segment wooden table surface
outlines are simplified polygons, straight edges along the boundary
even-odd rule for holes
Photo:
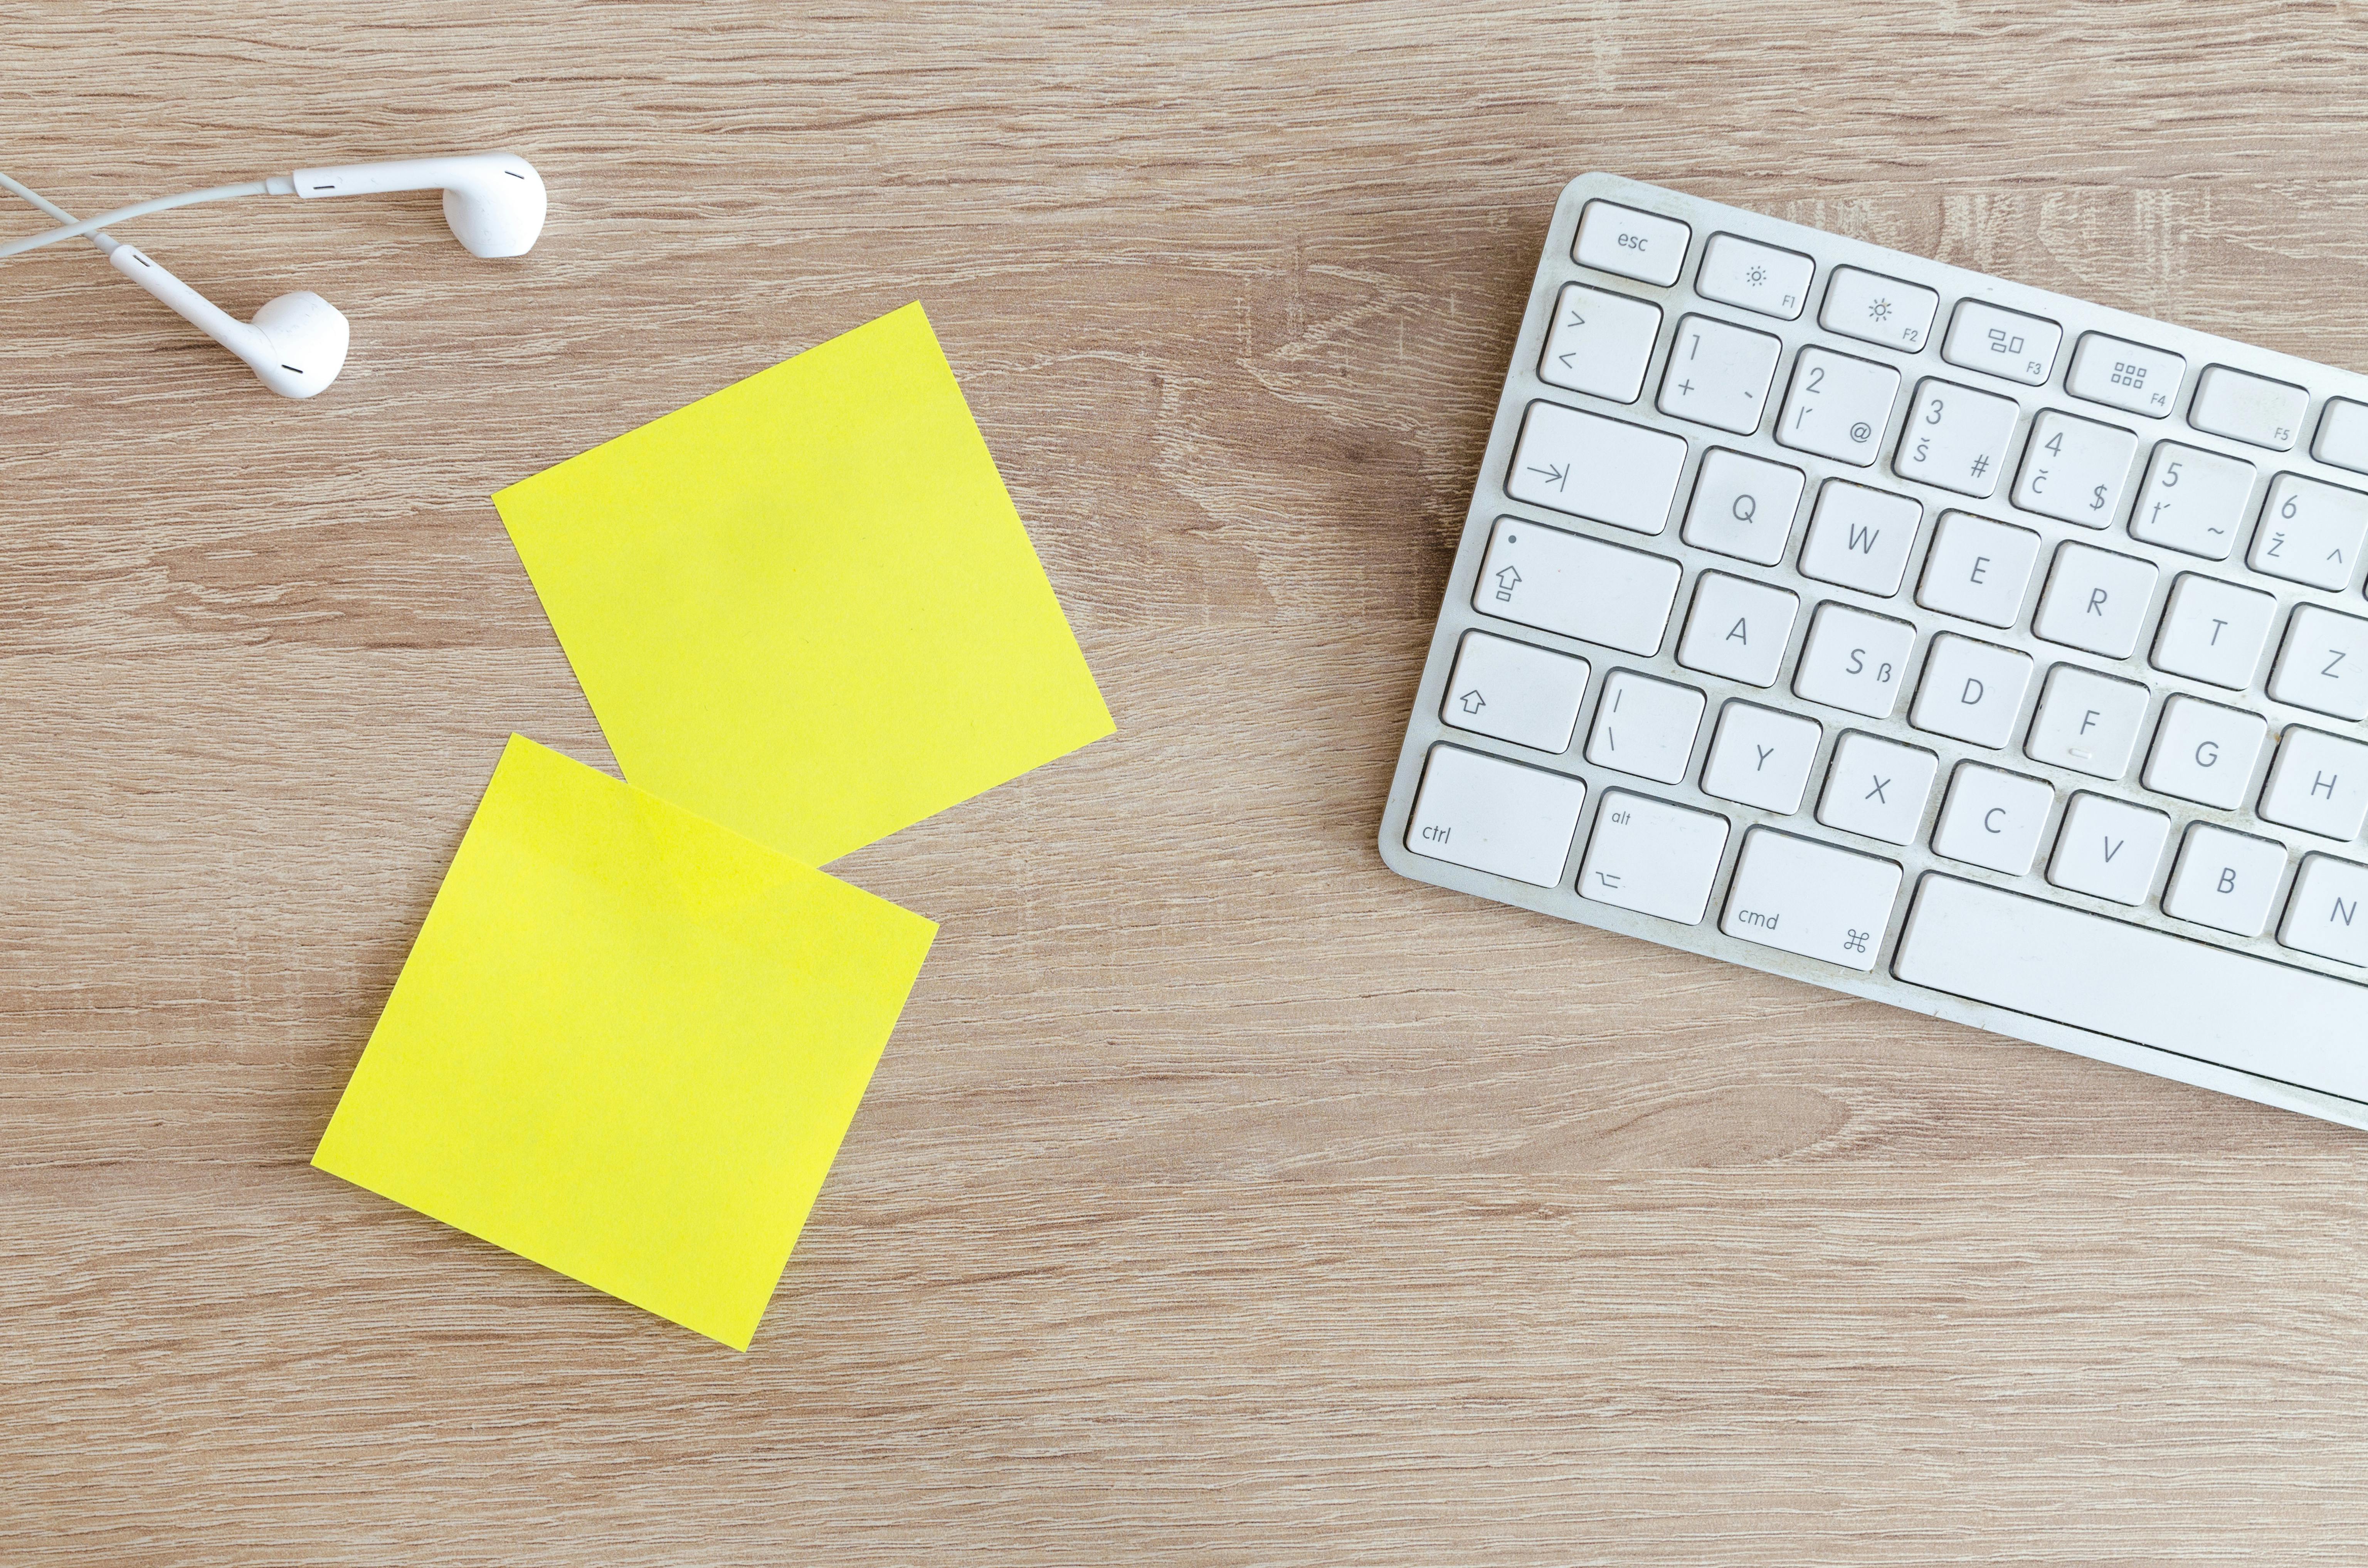
[[[125,230],[234,312],[309,287],[352,317],[349,368],[316,403],[287,404],[77,246],[6,263],[0,290],[0,1562],[198,1564],[2359,1562],[2368,1556],[2368,1142],[2354,1132],[1398,881],[1372,843],[1413,686],[1551,203],[1570,176],[1600,167],[2354,368],[2368,368],[2368,60],[2362,5],[1390,4],[1308,6],[233,4],[6,6],[0,166],[76,210],[304,165],[507,145],[546,173],[552,217],[529,258],[472,262],[427,198],[213,207]],[[312,1170],[307,1160],[510,730],[608,766],[608,752],[486,497],[499,487],[915,297],[926,301],[1119,721],[1119,735],[839,863],[841,875],[943,922],[943,933],[751,1353],[741,1357]]]

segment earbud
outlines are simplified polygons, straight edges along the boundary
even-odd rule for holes
[[[486,258],[518,256],[529,251],[539,237],[548,210],[544,184],[531,165],[513,153],[493,153],[300,170],[290,176],[294,194],[303,199],[441,188],[445,217],[454,235],[474,256]]]
[[[232,318],[134,246],[120,244],[108,256],[112,266],[246,363],[268,388],[289,398],[308,399],[326,388],[342,369],[349,345],[349,325],[342,313],[316,294],[306,291],[286,293],[264,303],[249,324]]]

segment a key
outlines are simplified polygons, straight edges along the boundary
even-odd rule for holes
[[[2165,914],[2247,938],[2259,936],[2267,925],[2286,864],[2283,845],[2202,823],[2191,824],[2163,899]]]
[[[2271,698],[2319,714],[2354,722],[2368,719],[2368,620],[2310,605],[2294,609],[2267,689]]]
[[[2026,385],[2044,385],[2051,372],[2063,331],[2058,324],[1969,299],[1958,303],[1941,348],[1941,358],[1957,366],[1984,371]]]
[[[1659,646],[1681,574],[1676,562],[1655,555],[1510,517],[1497,519],[1474,591],[1474,607],[1483,613],[1634,653],[1650,654]]]
[[[1516,499],[1639,532],[1657,535],[1665,529],[1686,451],[1685,440],[1668,434],[1541,401],[1529,404],[1507,480],[1506,492]]]
[[[2248,563],[2266,574],[2336,592],[2349,588],[2368,529],[2368,494],[2283,472],[2273,479],[2261,510]]]
[[[1812,257],[1727,233],[1714,234],[1707,244],[1694,285],[1697,294],[1787,321],[1798,318],[1805,302],[1815,267]]]
[[[2056,886],[2131,906],[2142,905],[2148,897],[2170,827],[2170,818],[2162,812],[2089,792],[2078,792],[2069,801],[2045,875]]]
[[[2015,625],[2041,547],[2041,537],[2035,532],[1958,511],[1944,512],[1937,527],[1917,594],[1917,602],[1926,608],[2002,629]]]
[[[2054,789],[2044,781],[1972,762],[1963,762],[1956,768],[1931,841],[1935,854],[2018,877],[2028,874],[2043,836],[2054,798]]]
[[[1744,435],[1754,433],[1764,416],[1768,391],[1782,344],[1775,336],[1700,315],[1689,315],[1679,322],[1656,403],[1659,411]]]
[[[1818,324],[1828,331],[1911,353],[1923,347],[1940,296],[1929,288],[1854,267],[1841,267],[1832,272]]]
[[[1916,839],[1939,761],[1933,753],[1859,732],[1850,732],[1837,743],[1816,815],[1826,825],[1897,845],[1907,845]]]
[[[1440,716],[1444,723],[1559,756],[1568,749],[1588,676],[1588,662],[1474,630],[1464,634],[1442,699]]]
[[[2068,541],[2060,546],[2031,630],[2042,639],[2115,658],[2127,658],[2135,650],[2159,572],[2153,562]]]
[[[2358,836],[2368,819],[2368,745],[2297,725],[2285,730],[2257,811],[2264,820],[2347,843]]]
[[[2224,707],[2180,694],[2168,698],[2142,779],[2147,789],[2188,801],[2221,809],[2233,809],[2245,800],[2267,728],[2259,713]]]
[[[1795,671],[1793,691],[1803,699],[1876,719],[1889,718],[1903,689],[1916,633],[1912,625],[1830,602],[1818,608]]]
[[[1918,384],[1892,465],[1897,474],[1981,499],[1995,493],[2019,412],[2015,401],[1929,377]]]
[[[2044,410],[2036,415],[2010,500],[2021,509],[2095,528],[2110,527],[2125,486],[2137,442],[2132,432],[2055,410]]]
[[[1540,886],[1556,885],[1567,857],[1587,791],[1583,780],[1444,744],[1431,747],[1406,834],[1406,848],[1418,854]]]
[[[1681,269],[1691,228],[1682,222],[1597,199],[1587,203],[1574,247],[1574,259],[1581,265],[1657,286],[1672,285]]]
[[[2066,390],[2074,396],[2154,418],[2166,418],[2173,410],[2184,374],[2184,358],[2169,351],[2092,332],[2082,335],[2066,377]]]
[[[1621,403],[1636,401],[1657,335],[1662,312],[1649,302],[1571,283],[1562,288],[1539,369],[1542,381]]]
[[[2035,761],[2053,764],[2106,779],[2119,779],[2128,771],[2147,710],[2151,693],[2144,685],[2110,677],[2071,664],[2059,664],[2051,670],[2025,744],[2025,754]]]
[[[2281,945],[2355,966],[2368,966],[2368,918],[2362,918],[2363,907],[2368,907],[2368,868],[2317,853],[2304,858],[2277,937]]]
[[[2011,735],[2032,668],[2029,655],[1948,632],[1934,636],[1908,720],[1917,728],[1994,749],[2003,747]]]
[[[1615,671],[1606,677],[1586,754],[1591,763],[1663,783],[1675,783],[1685,775],[1706,702],[1701,690],[1626,671]]]
[[[2146,478],[2130,518],[2129,528],[2132,537],[2209,559],[2225,561],[2234,551],[2256,475],[2252,463],[2169,441],[2158,443],[2149,462]]]
[[[2226,366],[2214,365],[2202,371],[2189,414],[2189,423],[2198,429],[2278,451],[2290,450],[2295,445],[2310,395],[2305,387],[2245,373]]]
[[[1782,444],[1861,466],[1871,466],[1875,460],[1899,385],[1899,373],[1890,367],[1813,347],[1801,349],[1775,435]]]
[[[1603,796],[1577,886],[1581,897],[1688,925],[1698,924],[1704,915],[1730,827],[1725,817],[1621,790],[1607,790]]]
[[[1745,835],[1719,929],[1748,942],[1866,971],[1874,968],[1898,889],[1900,870],[1895,862],[1757,826]]]
[[[1714,449],[1704,455],[1681,531],[1685,543],[1762,565],[1777,564],[1787,547],[1805,478],[1800,469],[1723,449]]]
[[[2312,455],[2319,461],[2360,472],[2368,472],[2368,404],[2347,399],[2329,399],[2323,409],[2317,435],[2312,446]]]
[[[1676,653],[1678,664],[1760,687],[1774,683],[1798,607],[1798,597],[1785,590],[1722,573],[1705,572],[1699,577],[1693,604]]]
[[[2237,691],[2248,687],[2259,665],[2277,607],[2272,597],[2192,573],[2181,574],[2174,583],[2149,659],[2157,668]]]
[[[1954,995],[2335,1095],[2368,1101],[2368,1052],[2359,1048],[2368,992],[2357,984],[2205,942],[1945,876],[1929,875],[1919,883],[1892,969],[1900,979]]]
[[[1798,566],[1803,575],[1882,597],[1896,595],[1923,515],[1920,504],[1909,497],[1838,479],[1828,479],[1821,487]]]
[[[1701,786],[1704,793],[1759,808],[1779,815],[1798,811],[1822,731],[1814,720],[1734,699],[1723,709],[1704,767]]]

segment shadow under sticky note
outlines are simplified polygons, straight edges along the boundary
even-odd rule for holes
[[[922,308],[914,303],[502,491],[493,498],[617,759],[631,782],[808,863],[821,865],[1112,732],[1113,723]]]
[[[931,943],[935,925],[533,743],[512,736],[314,1157],[316,1166],[733,1346],[746,1350]]]

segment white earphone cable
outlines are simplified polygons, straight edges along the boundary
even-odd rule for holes
[[[74,215],[40,194],[6,175],[0,172],[0,187],[9,191],[54,219],[68,225],[79,222]],[[104,253],[110,254],[120,244],[108,234],[95,232],[87,236]]]
[[[141,202],[36,234],[0,244],[0,259],[71,239],[93,234],[103,229],[141,217],[189,205],[267,194],[293,194],[293,188],[283,176],[278,183],[288,187],[285,190],[274,191],[273,182],[261,180],[210,188]],[[23,189],[11,181],[9,187],[22,196]]]

